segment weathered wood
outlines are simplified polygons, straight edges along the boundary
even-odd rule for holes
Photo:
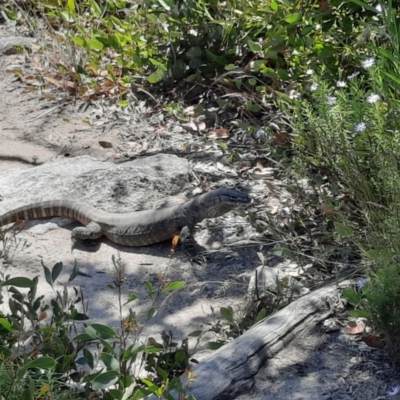
[[[293,339],[298,333],[319,321],[320,313],[326,306],[326,301],[338,295],[341,287],[348,285],[348,281],[340,284],[334,283],[310,293],[298,299],[273,315],[264,319],[242,335],[216,351],[206,361],[195,366],[192,370],[195,376],[193,381],[189,386],[187,393],[194,395],[197,400],[227,399],[234,398],[239,394],[249,390],[253,384],[253,377],[268,359],[274,355]],[[188,384],[185,376],[184,387]]]

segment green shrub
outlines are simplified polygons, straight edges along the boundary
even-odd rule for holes
[[[377,331],[382,333],[399,361],[399,344],[400,321],[399,316],[400,270],[398,264],[400,249],[400,104],[398,98],[400,87],[400,60],[398,22],[396,10],[385,5],[373,39],[365,49],[365,57],[359,59],[358,70],[350,75],[342,75],[335,86],[320,77],[324,75],[324,71],[318,72],[309,79],[307,96],[294,101],[290,111],[294,127],[293,139],[294,165],[313,180],[319,194],[321,203],[327,211],[324,220],[333,222],[336,229],[332,234],[337,243],[351,242],[359,248],[370,268],[365,271],[369,273],[367,286],[359,292],[346,291],[346,296],[357,308],[356,315],[367,317],[373,322]]]
[[[156,290],[149,281],[144,282],[153,305],[144,316],[137,316],[130,307],[128,316],[123,317],[122,310],[138,298],[134,293],[130,294],[126,302],[122,303],[124,282],[122,260],[113,258],[115,273],[113,284],[108,287],[115,291],[118,299],[121,324],[120,330],[100,324],[83,325],[83,333],[77,334],[81,329],[79,322],[89,321],[82,291],[65,286],[60,292],[54,286],[63,269],[62,263],[56,263],[51,270],[43,264],[46,281],[54,289],[54,297],[49,301],[38,295],[39,281],[38,277],[31,279],[23,277],[12,278],[2,273],[0,277],[0,304],[4,303],[3,291],[7,289],[9,296],[9,313],[0,314],[0,399],[74,399],[95,397],[109,400],[116,399],[139,399],[149,394],[153,394],[160,398],[172,398],[168,391],[173,390],[185,396],[179,377],[185,370],[188,362],[188,354],[185,340],[181,347],[172,341],[172,333],[163,335],[165,345],[159,345],[151,338],[147,344],[139,343],[139,336],[145,322],[157,314],[156,304],[161,295],[175,290],[183,286],[184,282],[172,282]],[[72,282],[80,272],[76,264],[67,282]],[[9,249],[7,241],[3,240],[5,246],[0,254],[0,259],[4,258]],[[147,371],[146,377],[138,377],[134,372],[141,369]]]

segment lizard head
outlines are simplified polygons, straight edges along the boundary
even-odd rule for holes
[[[207,217],[217,217],[222,215],[236,208],[241,205],[249,204],[251,201],[251,199],[247,193],[242,192],[232,189],[218,189],[207,193],[203,195],[204,203],[207,207]]]

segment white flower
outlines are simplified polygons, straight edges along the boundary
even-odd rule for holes
[[[326,96],[326,100],[328,105],[334,105],[336,102],[337,98],[333,96]]]
[[[378,13],[382,13],[382,8],[381,4],[378,4],[375,8],[375,9]]]
[[[341,87],[342,88],[347,86],[347,83],[344,81],[339,81],[336,83],[337,87]]]
[[[365,131],[366,127],[366,124],[363,122],[356,124],[355,129],[356,132],[361,132]]]
[[[359,280],[356,283],[357,287],[360,289],[364,287],[365,287],[366,283],[367,283],[367,279],[365,278],[363,278]]]
[[[392,388],[388,393],[389,396],[394,396],[398,394],[399,392],[400,394],[400,386],[398,385],[394,387],[392,387]]]
[[[290,90],[289,95],[289,96],[291,99],[295,99],[300,97],[300,93],[298,91],[294,90]]]
[[[353,73],[354,74],[349,75],[347,79],[350,80],[351,80],[357,77],[360,73],[361,72],[357,71]]]
[[[306,74],[310,76],[314,74],[314,70],[310,69],[309,68],[306,72]]]
[[[363,68],[367,69],[372,67],[375,63],[375,59],[373,58],[369,58],[365,60],[362,63]]]
[[[319,85],[319,84],[314,82],[310,87],[311,92],[312,91],[316,91],[318,89]]]
[[[367,102],[371,104],[374,104],[380,100],[380,96],[377,94],[372,94],[367,97]]]

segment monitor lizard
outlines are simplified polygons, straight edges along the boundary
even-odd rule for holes
[[[74,244],[78,240],[98,239],[104,235],[114,243],[126,246],[142,246],[164,241],[182,233],[188,238],[192,235],[195,225],[205,219],[221,216],[239,206],[250,203],[251,199],[247,194],[234,189],[221,189],[213,190],[195,197],[182,204],[162,208],[126,213],[110,213],[78,201],[68,200],[54,200],[36,203],[21,207],[6,213],[0,216],[0,227],[21,220],[55,217],[66,217],[81,222],[85,227],[77,227],[72,230],[71,237]]]

